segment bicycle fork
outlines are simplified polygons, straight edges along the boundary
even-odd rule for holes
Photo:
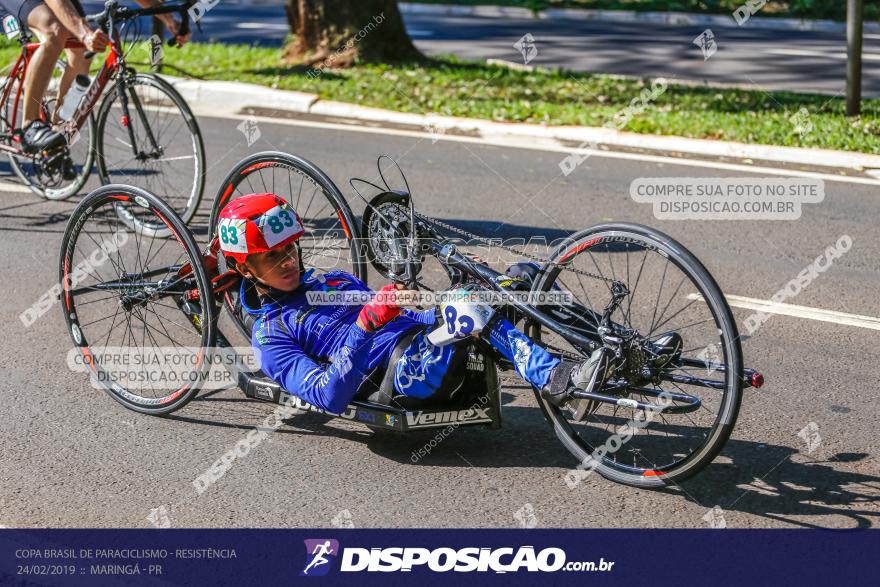
[[[160,150],[148,121],[142,105],[133,88],[127,86],[121,75],[117,90],[119,94],[122,112],[122,125],[127,129],[134,158],[140,161],[152,157],[157,157],[161,154]],[[138,149],[130,112],[128,91],[131,90],[131,99],[134,104],[136,112],[141,121],[149,142],[152,147],[152,154],[148,154]]]

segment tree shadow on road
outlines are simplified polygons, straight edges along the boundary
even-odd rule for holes
[[[741,512],[767,519],[775,525],[788,524],[805,527],[869,527],[877,525],[880,514],[880,482],[873,459],[867,453],[840,453],[823,460],[814,459],[789,446],[773,445],[732,438],[718,458],[695,477],[679,485],[653,491],[681,497],[706,509],[706,518],[691,521],[693,526],[708,526],[720,519],[711,512],[716,505],[723,512]],[[374,454],[404,466],[495,469],[515,467],[558,478],[560,495],[606,484],[609,490],[622,487],[596,476],[571,489],[565,484],[565,473],[577,464],[561,445],[532,399],[522,396],[532,392],[525,385],[504,385],[503,427],[497,431],[480,426],[462,426],[445,434],[436,429],[397,433],[389,431],[373,431],[358,423],[342,420],[326,414],[307,412],[290,417],[275,433],[291,442],[291,450],[295,450],[300,437],[331,437],[364,444]],[[255,428],[254,416],[258,414],[257,425],[271,412],[271,406],[262,406],[244,398],[204,396],[190,404],[186,414],[168,416],[174,420],[205,425],[238,428],[245,432]]]
[[[811,528],[830,527],[866,528],[877,525],[880,520],[880,477],[874,474],[878,468],[870,455],[863,453],[839,453],[822,460],[814,459],[792,447],[761,444],[732,438],[722,454],[732,462],[714,462],[703,473],[671,490],[681,493],[684,497],[709,509],[718,506],[723,511],[736,511],[767,518],[776,522]],[[846,518],[850,523],[844,523],[838,518]]]

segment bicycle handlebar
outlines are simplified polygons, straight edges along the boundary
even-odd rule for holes
[[[178,35],[167,40],[169,46],[177,45],[176,36],[186,36],[190,31],[189,14],[188,10],[197,0],[187,0],[178,4],[157,6],[157,7],[133,9],[118,5],[118,0],[107,0],[105,4],[105,10],[99,13],[85,16],[86,21],[94,24],[101,30],[108,33],[112,21],[125,21],[144,16],[152,16],[177,12],[181,15],[182,19]],[[96,53],[92,51],[85,51],[85,59],[91,59]]]
[[[177,35],[169,38],[167,44],[172,47],[181,45],[177,41],[177,37],[184,37],[190,33],[190,20],[188,8],[191,4],[187,1],[187,10],[180,10],[181,18],[181,23]]]

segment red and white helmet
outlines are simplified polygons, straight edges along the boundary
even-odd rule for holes
[[[219,216],[218,233],[220,248],[226,257],[234,259],[238,263],[244,263],[249,254],[271,251],[285,246],[289,243],[297,240],[305,233],[300,217],[283,199],[271,193],[245,195],[230,202],[224,207]]]

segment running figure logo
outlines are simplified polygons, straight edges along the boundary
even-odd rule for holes
[[[305,543],[307,554],[307,562],[305,567],[300,574],[300,576],[324,576],[330,571],[330,557],[337,557],[339,550],[339,544],[337,540],[331,539],[305,539]]]

